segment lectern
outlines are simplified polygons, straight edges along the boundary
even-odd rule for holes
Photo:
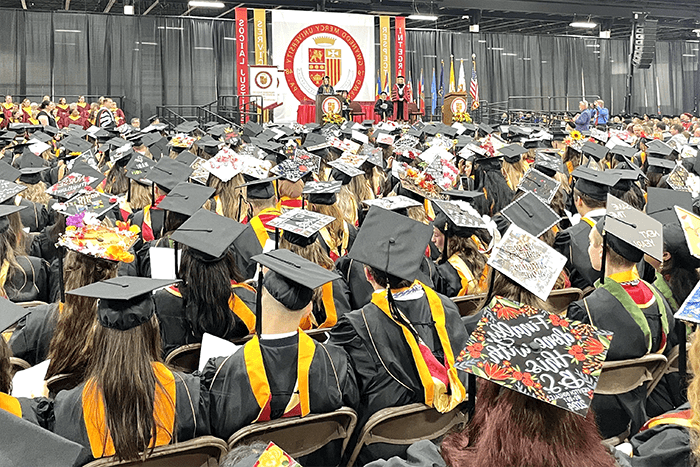
[[[340,114],[342,109],[341,99],[339,95],[317,95],[315,100],[316,104],[316,123],[323,124],[323,118],[324,114],[329,113],[335,113]]]
[[[467,92],[453,92],[446,95],[444,101],[442,109],[442,120],[444,124],[451,125],[454,114],[468,111],[467,96]]]

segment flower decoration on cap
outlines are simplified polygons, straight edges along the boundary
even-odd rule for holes
[[[127,223],[119,222],[115,228],[103,226],[94,214],[86,211],[82,211],[66,219],[66,232],[59,237],[57,244],[66,248],[93,257],[113,261],[129,263],[134,260],[134,255],[128,251],[137,242],[139,230],[137,226],[131,226]]]

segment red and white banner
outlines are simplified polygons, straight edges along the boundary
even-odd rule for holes
[[[406,54],[405,50],[406,46],[406,40],[405,17],[395,17],[395,58],[396,76],[404,76],[406,79]]]
[[[250,95],[248,60],[248,29],[247,8],[235,8],[235,27],[236,49],[236,65],[238,86],[237,91],[238,95]],[[241,98],[239,105],[243,105],[246,100]],[[241,118],[244,118],[242,114]]]
[[[284,104],[275,110],[275,121],[284,123],[296,121],[298,104],[302,101],[315,100],[318,88],[326,75],[330,77],[330,83],[336,91],[347,90],[351,101],[374,101],[374,78],[375,74],[374,43],[374,17],[369,15],[360,15],[318,12],[272,10],[273,65],[284,69],[285,78],[280,84],[279,91],[282,95]]]

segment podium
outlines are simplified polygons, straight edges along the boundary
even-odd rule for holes
[[[317,95],[315,100],[316,106],[316,123],[323,124],[323,118],[324,114],[329,113],[336,113],[341,114],[342,108],[341,97],[338,95]]]
[[[466,92],[452,92],[445,96],[442,108],[442,122],[447,125],[452,125],[452,119],[454,114],[468,111],[467,94]]]

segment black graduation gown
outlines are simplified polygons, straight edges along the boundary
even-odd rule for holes
[[[424,390],[410,348],[403,335],[401,328],[372,302],[361,309],[346,314],[331,331],[329,342],[345,349],[355,370],[362,400],[358,411],[358,422],[354,437],[359,433],[370,416],[379,410],[424,401]],[[427,298],[425,295],[414,299],[396,301],[397,307],[411,322],[424,342],[431,350],[439,362],[444,362],[444,357]],[[461,324],[459,312],[456,305],[445,296],[438,295],[444,308],[445,316],[445,326],[455,358],[465,346],[468,336],[465,329]],[[404,457],[407,446],[376,443],[363,449],[356,465],[362,465],[375,459],[398,455]],[[465,372],[457,371],[462,383],[467,388],[467,376]]]
[[[151,217],[151,228],[155,239],[158,239],[164,233],[165,211],[160,209],[151,209],[149,210]],[[141,240],[143,241],[144,210],[135,211],[129,218],[130,225],[137,225],[141,230]],[[134,248],[136,249],[141,247],[141,244],[137,244]]]
[[[600,276],[600,272],[593,269],[590,263],[590,259],[588,253],[589,237],[591,226],[582,219],[578,224],[557,233],[553,247],[567,258],[566,268],[572,287],[584,289],[593,285]],[[601,217],[594,217],[593,220],[597,221]]]
[[[5,291],[12,302],[23,302],[37,300],[46,302],[50,302],[51,283],[48,263],[43,259],[31,256],[17,256],[16,260],[20,267],[20,270],[16,270],[8,276],[5,286]]]
[[[33,366],[45,360],[48,356],[49,346],[55,330],[59,315],[57,303],[52,303],[31,308],[30,313],[19,321],[8,343],[14,356],[23,359]]]
[[[56,246],[56,240],[51,240],[48,230],[54,226],[52,225],[48,225],[41,230],[41,232],[34,236],[31,249],[30,254],[42,258],[51,264],[58,256],[59,249]]]
[[[353,311],[361,308],[370,303],[372,294],[374,290],[371,285],[366,279],[364,271],[364,264],[343,256],[336,261],[335,266],[335,270],[340,274],[347,285],[350,293],[350,304]],[[430,259],[423,257],[421,265],[417,279],[429,288],[433,288],[436,281],[437,272],[434,264]]]
[[[641,357],[649,353],[644,333],[621,302],[605,289],[599,286],[589,296],[570,305],[567,312],[567,318],[584,322],[615,333],[605,361],[616,361]],[[604,439],[624,432],[629,422],[632,422],[631,433],[636,433],[648,417],[645,408],[647,385],[646,383],[631,391],[620,395],[595,395],[592,404],[598,426]],[[658,352],[662,342],[662,329],[659,303],[655,303],[642,310],[649,325],[652,341],[651,352]],[[669,325],[665,354],[669,352],[675,344],[674,319],[670,307],[659,292]],[[613,280],[607,277],[606,281]]]
[[[374,108],[374,112],[379,115],[382,119],[390,116],[393,112],[393,104],[391,101],[378,99],[375,103]],[[386,108],[382,107],[386,104]]]
[[[163,353],[163,357],[167,356],[171,351],[183,345],[201,342],[201,335],[196,337],[187,320],[185,307],[183,298],[174,294],[168,289],[159,290],[154,296],[155,311],[160,323],[160,329]],[[242,286],[234,285],[231,291],[243,301],[253,314],[255,313],[256,293]],[[232,312],[234,319],[234,325],[231,331],[225,335],[219,337],[229,340],[244,337],[250,333],[246,324]]]
[[[450,298],[457,297],[462,288],[461,277],[455,268],[448,261],[435,266],[436,273],[435,290],[438,292]],[[475,275],[472,270],[472,274],[477,283],[481,277],[481,273]]]
[[[50,217],[49,212],[44,204],[33,202],[22,198],[19,203],[19,206],[24,206],[26,207],[19,212],[22,223],[24,227],[29,227],[30,232],[41,232],[46,226],[50,224]]]
[[[0,393],[0,410],[4,410],[23,419],[48,430],[53,430],[53,401],[42,397],[35,398],[13,397],[5,393]]]
[[[176,434],[173,439],[181,442],[209,434],[209,393],[202,390],[200,377],[172,371],[176,385],[175,394],[175,418]],[[92,453],[83,415],[82,398],[82,392],[86,383],[82,383],[74,389],[58,392],[54,402],[54,433],[84,446],[82,458],[90,461],[94,459]]]
[[[202,376],[205,386],[209,389],[211,402],[211,430],[213,435],[226,440],[234,433],[257,419],[261,410],[256,399],[246,367],[244,346],[231,356],[208,360]],[[310,413],[329,413],[345,405],[356,410],[360,399],[355,377],[347,355],[341,348],[313,341],[315,346],[308,377]],[[260,348],[265,369],[270,388],[271,402],[270,420],[281,417],[295,388],[298,364],[298,334],[279,339],[260,339]],[[339,443],[333,442],[323,449],[304,458],[296,459],[305,466],[324,466],[337,465],[340,461]]]
[[[350,294],[347,284],[340,278],[331,281],[333,300],[335,308],[336,320],[352,310],[349,302]],[[320,304],[314,301],[312,311],[315,321],[320,326],[325,322],[328,316],[327,311],[322,301]]]

